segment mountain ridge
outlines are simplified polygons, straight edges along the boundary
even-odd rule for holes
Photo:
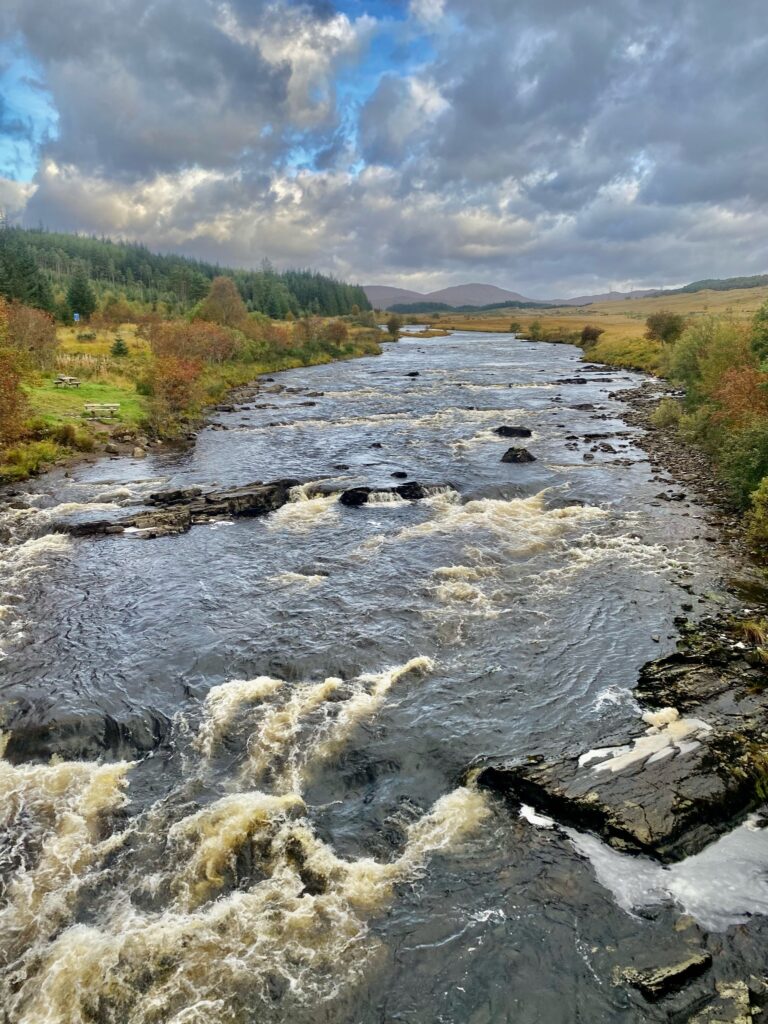
[[[626,292],[611,291],[562,299],[549,299],[535,300],[516,292],[491,285],[472,283],[454,286],[427,293],[383,285],[364,285],[363,289],[372,307],[379,309],[427,303],[441,304],[448,307],[488,307],[495,303],[502,305],[506,302],[520,302],[537,306],[584,306],[598,302],[620,301],[627,299],[669,295],[706,290],[730,290],[763,286],[768,284],[768,275],[754,275],[719,279],[703,279],[678,288],[638,289]]]

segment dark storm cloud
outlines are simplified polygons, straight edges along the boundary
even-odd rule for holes
[[[351,276],[429,286],[478,276],[540,295],[626,284],[643,285],[768,269],[768,12],[762,0],[587,0],[412,0],[411,5],[319,0],[99,0],[4,0],[0,29],[20,37],[41,68],[59,114],[59,138],[46,142],[28,217],[70,227],[132,234],[153,244],[255,263],[264,255],[292,262],[310,262]],[[363,57],[368,40],[387,38],[377,53],[417,52],[421,59],[391,66],[368,87],[350,87],[350,75],[368,83]]]

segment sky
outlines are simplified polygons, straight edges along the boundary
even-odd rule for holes
[[[425,291],[469,281],[487,282],[542,298],[686,283],[696,279],[768,272],[768,6],[761,0],[380,0],[0,0],[0,205],[13,222],[141,241],[157,251],[173,251],[239,266],[258,266],[266,256],[278,266],[310,266],[357,282],[395,285]]]

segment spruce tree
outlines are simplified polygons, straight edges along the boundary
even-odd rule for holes
[[[67,302],[73,314],[78,312],[83,320],[87,321],[97,308],[97,300],[83,264],[79,263],[76,268],[67,292]]]

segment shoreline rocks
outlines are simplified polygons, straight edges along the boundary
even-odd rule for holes
[[[608,845],[625,852],[642,853],[664,862],[673,862],[696,853],[737,824],[749,812],[764,803],[768,789],[768,672],[759,643],[747,641],[748,631],[743,624],[716,619],[685,630],[676,653],[644,666],[635,696],[648,707],[637,730],[620,743],[549,762],[534,754],[523,763],[498,759],[485,760],[472,771],[480,785],[499,792],[517,805],[526,803],[566,824],[598,834]]]

